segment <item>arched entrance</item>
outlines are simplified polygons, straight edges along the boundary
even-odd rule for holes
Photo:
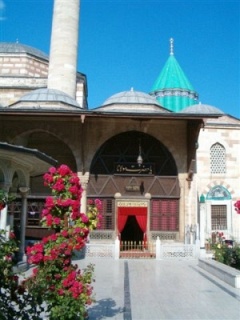
[[[147,207],[146,202],[142,201],[144,202],[139,203],[144,206],[136,206],[138,203],[132,202],[127,202],[128,206],[123,206],[127,203],[120,202],[118,208],[118,230],[121,241],[132,241],[138,244],[141,242],[146,242],[147,222]]]
[[[41,130],[37,130],[33,131],[28,131],[14,138],[14,144],[24,145],[21,143],[25,142],[24,147],[32,149],[36,149],[45,154],[51,157],[56,160],[58,165],[65,164],[69,166],[73,172],[77,172],[77,167],[76,160],[72,151],[68,145],[61,139],[55,135],[51,133]],[[41,174],[41,176],[37,176],[31,177],[30,181],[31,195],[37,194],[38,195],[42,194],[46,195],[46,188],[43,183],[43,179]]]
[[[113,240],[117,235],[121,238],[132,241],[138,240],[138,236],[134,236],[133,230],[140,227],[141,231],[142,241],[146,240],[149,243],[158,236],[162,236],[173,239],[177,238],[179,231],[179,209],[180,189],[177,168],[174,157],[165,145],[154,137],[146,133],[135,131],[128,131],[114,136],[101,145],[95,155],[91,163],[89,181],[87,189],[88,198],[100,198],[103,204],[101,227],[101,233],[96,231],[96,239],[108,237],[111,229]],[[145,215],[136,214],[133,210],[139,211],[139,208],[145,210]],[[140,203],[146,199],[147,206],[143,209]],[[146,220],[143,228],[140,222],[140,217]],[[140,164],[137,161],[140,154],[144,163]],[[124,202],[120,205],[119,206],[119,202]],[[175,221],[174,225],[171,221]]]

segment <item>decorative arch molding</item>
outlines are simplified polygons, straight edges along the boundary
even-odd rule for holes
[[[76,152],[76,147],[72,144],[72,140],[67,138],[69,137],[67,136],[62,134],[62,132],[60,132],[47,124],[40,124],[42,125],[38,127],[30,130],[26,130],[20,133],[16,134],[14,138],[11,139],[10,143],[14,142],[18,142],[17,138],[16,137],[21,137],[33,133],[41,131],[42,132],[47,133],[50,135],[52,135],[66,144],[70,148],[73,153]]]
[[[235,198],[234,197],[235,192],[234,191],[230,185],[221,180],[215,180],[211,182],[206,186],[206,187],[201,194],[203,194],[205,197],[206,198],[208,193],[214,188],[218,186],[222,187],[230,194],[231,198]]]
[[[207,193],[206,200],[231,200],[231,195],[227,189],[220,185],[216,185],[218,186],[215,186]]]
[[[171,154],[176,164],[178,172],[179,172],[182,170],[184,170],[182,162],[182,158],[178,152],[175,147],[169,139],[165,137],[162,137],[162,140],[164,140],[164,145],[168,150]],[[116,133],[114,133],[110,136],[107,136],[103,141],[99,141],[101,146],[108,142],[109,140],[113,138],[117,135],[122,134],[133,131],[148,135],[154,138],[160,142],[158,143],[162,143],[160,137],[153,133],[144,132],[146,131],[141,129],[139,130],[123,130]],[[91,163],[95,155],[93,154],[89,155],[86,162]],[[91,164],[89,167],[89,172],[90,170],[90,168]]]
[[[172,155],[174,159],[177,166],[178,172],[180,172],[183,168],[181,166],[182,161],[180,156],[178,152],[177,152],[175,147],[170,143],[165,143],[165,145],[168,149],[169,151]],[[167,141],[165,140],[165,142],[169,142]]]
[[[213,136],[209,135],[208,134],[207,139],[204,140],[205,148],[210,151],[210,148],[215,144],[219,144],[227,150],[231,149],[231,147],[227,141],[225,140],[220,136],[219,135],[219,140],[218,138],[217,140],[215,135]],[[201,137],[201,132],[200,134],[200,139]]]
[[[19,165],[15,165],[13,166],[12,162],[7,160],[0,160],[0,187],[4,189],[9,189],[21,186],[28,186],[29,182],[29,174],[27,170],[23,168]]]
[[[27,142],[29,141],[25,138],[28,136],[33,133],[42,132],[54,137],[63,143],[68,147],[72,154],[76,163],[77,168],[80,168],[81,160],[78,148],[72,143],[72,139],[70,139],[58,131],[48,125],[40,124],[42,125],[38,127],[30,130],[27,130],[17,135],[13,138],[12,139],[11,143],[18,144],[26,146]],[[25,143],[25,144],[22,143],[26,142]]]
[[[169,138],[160,136],[160,137],[153,133],[146,133],[145,131],[141,131],[139,132],[145,133],[150,135],[160,142],[163,141],[164,141],[164,145],[168,150],[171,154],[175,161],[178,171],[179,173],[183,168],[181,166],[182,162],[181,158],[182,158],[179,154],[176,149],[173,145],[172,141],[169,140]]]
[[[10,185],[11,181],[12,181],[13,173],[14,170],[13,169],[11,166],[11,162],[10,161],[2,160],[0,158],[0,184],[5,185]]]

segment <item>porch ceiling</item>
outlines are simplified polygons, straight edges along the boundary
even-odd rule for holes
[[[40,175],[46,172],[49,168],[49,167],[57,164],[57,161],[36,149],[25,148],[25,147],[13,145],[4,142],[0,142],[0,160],[6,160],[10,161],[13,167],[20,165],[25,168],[30,174],[30,176],[35,176]]]

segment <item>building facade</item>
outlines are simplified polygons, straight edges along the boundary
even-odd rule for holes
[[[38,50],[18,43],[0,43],[0,141],[25,148],[36,149],[58,161],[58,165],[66,164],[74,171],[78,173],[83,189],[81,211],[85,212],[87,199],[100,198],[103,204],[102,213],[103,218],[100,228],[91,234],[91,242],[112,242],[118,236],[121,240],[142,241],[154,241],[159,237],[162,241],[183,242],[191,242],[200,236],[202,248],[212,232],[223,231],[228,238],[240,239],[240,217],[234,212],[234,202],[240,198],[240,120],[224,114],[214,106],[198,104],[198,95],[192,87],[174,56],[172,38],[170,42],[170,56],[160,75],[149,94],[131,89],[111,96],[97,108],[89,110],[87,102],[87,77],[76,70],[77,45],[75,33],[68,47],[70,54],[64,53],[57,49],[71,37],[73,28],[78,32],[79,0],[71,1],[55,0],[50,58]],[[40,226],[41,209],[48,191],[43,185],[42,175],[30,177],[28,184],[26,237],[30,239],[39,239],[49,231]],[[14,213],[16,227],[21,220],[21,202],[16,201],[9,209],[9,214]],[[57,27],[59,23],[66,31],[63,38]],[[72,64],[71,72],[63,69],[66,64]],[[68,18],[63,21],[58,19],[62,12]],[[6,182],[1,175],[1,186],[6,189]],[[11,180],[15,179],[17,171],[12,173]],[[69,27],[69,16],[73,18]]]

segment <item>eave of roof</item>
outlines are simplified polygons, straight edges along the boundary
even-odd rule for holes
[[[98,117],[127,118],[131,117],[132,118],[137,117],[135,118],[143,117],[161,119],[159,118],[168,119],[191,119],[202,118],[200,119],[209,118],[218,118],[222,116],[218,114],[210,114],[204,115],[206,114],[178,113],[171,112],[161,113],[151,113],[145,112],[147,113],[138,112],[140,113],[132,112],[125,112],[97,111],[96,109],[92,110],[83,110],[85,109],[77,110],[35,110],[23,109],[15,110],[11,109],[4,107],[6,108],[0,108],[0,115],[23,116],[43,116],[43,115],[56,117],[57,115],[60,116],[62,115],[70,117],[75,117],[77,116],[81,118],[81,114],[90,117]]]
[[[4,150],[13,151],[19,153],[23,153],[32,155],[39,159],[40,159],[52,165],[56,165],[57,161],[58,160],[56,160],[42,152],[41,152],[37,149],[32,149],[21,146],[14,145],[4,142],[0,142],[0,149]]]
[[[21,146],[14,145],[4,142],[0,142],[0,159],[5,160],[11,161],[14,168],[14,163],[19,165],[20,164],[28,170],[31,176],[36,176],[41,175],[48,170],[50,166],[57,166],[57,161],[51,157],[43,153],[36,149],[32,149]]]

